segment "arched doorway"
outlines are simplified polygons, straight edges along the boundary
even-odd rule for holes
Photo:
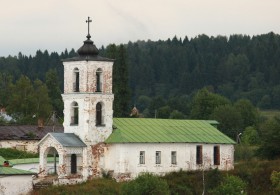
[[[59,154],[55,147],[49,147],[45,150],[44,155],[44,161],[43,159],[44,163],[43,163],[45,167],[46,168],[44,168],[47,175],[53,174],[57,174],[58,170],[57,167],[59,166],[57,166],[59,162]]]

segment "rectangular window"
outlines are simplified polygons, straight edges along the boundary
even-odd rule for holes
[[[176,158],[177,154],[176,156],[176,151],[171,151],[171,164],[176,165],[177,163],[177,159]]]
[[[196,148],[196,164],[202,164],[203,163],[202,156],[202,145],[198,145]]]
[[[161,164],[161,151],[156,151],[156,158],[155,161],[156,159],[156,164]]]
[[[145,164],[145,151],[140,151],[139,162],[139,164]]]
[[[218,146],[214,146],[214,165],[220,165],[220,147]]]

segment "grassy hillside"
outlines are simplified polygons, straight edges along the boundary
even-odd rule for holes
[[[268,119],[272,118],[276,116],[280,116],[280,110],[262,110],[260,111],[261,115],[262,116]]]
[[[14,149],[10,148],[0,148],[0,156],[1,156],[7,160],[14,159],[32,158],[38,158],[39,156],[39,154],[36,154],[27,152]]]

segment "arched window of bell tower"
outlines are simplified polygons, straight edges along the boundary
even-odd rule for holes
[[[73,92],[79,92],[79,79],[80,81],[79,74],[79,69],[77,68],[75,68],[73,72]]]
[[[102,92],[102,87],[103,73],[101,68],[98,68],[96,72],[96,92]]]
[[[70,110],[71,116],[71,124],[69,125],[78,125],[79,123],[79,107],[77,102],[72,102],[71,107],[71,112]]]
[[[104,111],[105,113],[104,109],[105,105],[104,107],[103,103],[99,102],[96,104],[96,126],[103,126],[104,124],[104,113],[105,115]]]

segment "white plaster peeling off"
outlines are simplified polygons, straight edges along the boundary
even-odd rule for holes
[[[12,148],[25,151],[34,153],[38,153],[38,140],[1,140],[0,143],[0,148]]]
[[[0,194],[6,195],[10,195],[27,194],[32,190],[32,176],[30,175],[26,175],[28,176],[10,176],[0,177]]]

